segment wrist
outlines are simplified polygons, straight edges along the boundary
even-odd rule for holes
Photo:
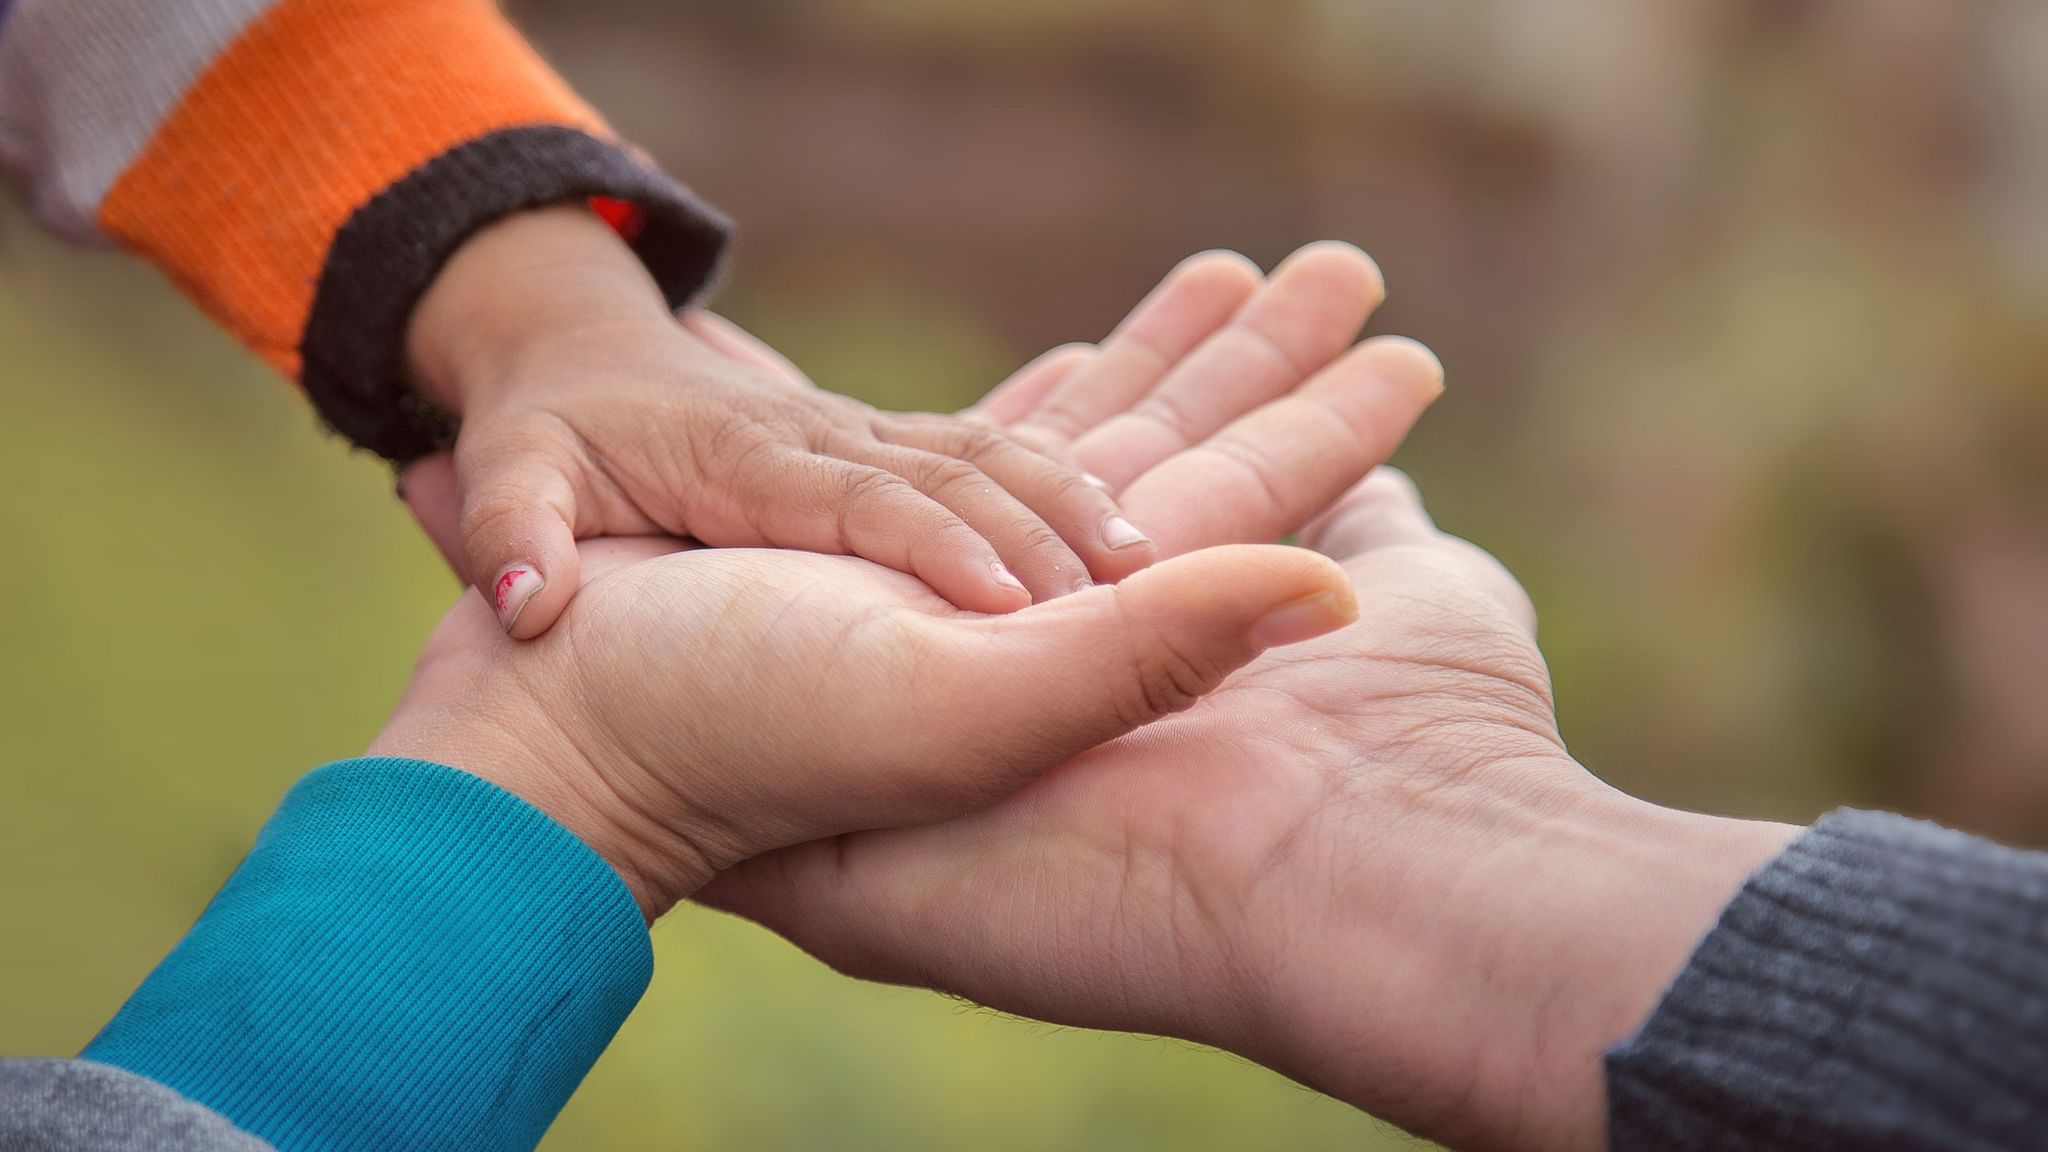
[[[491,402],[516,375],[510,368],[532,342],[563,331],[620,324],[675,323],[658,286],[630,248],[606,222],[580,204],[562,204],[515,213],[490,224],[470,237],[445,263],[414,310],[406,333],[406,371],[423,397],[456,417]]]
[[[1523,1002],[1522,1031],[1529,1045],[1517,1059],[1504,1061],[1478,1093],[1498,1145],[1516,1132],[1543,1132],[1535,1147],[1606,1149],[1604,1052],[1639,1029],[1747,879],[1778,854],[1799,830],[1791,825],[1717,817],[1662,808],[1601,786],[1550,837],[1527,844],[1521,873],[1499,872],[1502,885],[1522,884],[1527,901],[1516,927],[1516,949],[1536,958],[1534,999]]]
[[[466,701],[452,707],[401,707],[367,750],[367,754],[434,762],[473,775],[525,801],[584,842],[620,876],[649,924],[710,880],[714,869],[635,801],[630,789],[620,786],[552,722],[515,722],[508,717],[542,715],[532,701],[513,707],[497,700],[485,706]]]
[[[1561,753],[1538,762],[1490,765],[1484,777],[1513,787],[1462,786],[1418,795],[1398,813],[1344,830],[1349,842],[1301,858],[1337,868],[1299,886],[1312,896],[1265,917],[1271,954],[1284,955],[1264,1031],[1278,1042],[1244,1053],[1417,1133],[1463,1148],[1604,1148],[1603,1052],[1639,1027],[1742,882],[1780,850],[1796,829],[1660,809],[1605,787]]]

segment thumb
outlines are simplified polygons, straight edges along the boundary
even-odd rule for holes
[[[487,434],[457,444],[456,476],[461,495],[459,529],[465,576],[479,588],[508,634],[526,640],[548,631],[580,586],[579,559],[575,541],[577,494],[572,468],[554,441],[522,434],[494,436]]]
[[[1003,759],[1027,769],[1052,764],[1190,706],[1266,649],[1311,639],[1346,626],[1357,618],[1356,594],[1343,568],[1309,550],[1273,545],[1240,545],[1194,551],[1139,572],[1115,585],[1103,585],[1007,616],[971,621],[979,635],[966,674],[987,688],[973,718],[973,729],[1002,743]]]

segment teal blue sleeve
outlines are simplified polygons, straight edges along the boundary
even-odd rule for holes
[[[83,1053],[84,1058],[148,1076],[284,1150],[421,1148],[526,1149],[534,1146],[638,1001],[652,974],[651,941],[635,901],[615,872],[575,836],[521,799],[464,772],[415,760],[363,759],[333,764],[309,774],[287,795],[248,855],[190,931]]]

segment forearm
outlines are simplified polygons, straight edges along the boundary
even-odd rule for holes
[[[1262,935],[1286,940],[1291,958],[1268,974],[1277,1011],[1239,1050],[1402,1126],[1462,1149],[1836,1149],[1902,1147],[1940,1150],[2034,1148],[2048,1123],[2048,855],[2018,852],[1899,817],[1837,812],[1811,830],[1662,810],[1586,780],[1583,786],[1475,798],[1454,788],[1415,798],[1375,858],[1426,872],[1450,866],[1428,882],[1339,867],[1316,877],[1314,903],[1285,902]],[[1377,956],[1382,970],[1362,975],[1346,965],[1348,956]],[[1426,906],[1402,903],[1406,890],[1433,893]],[[1522,765],[1515,777],[1540,782],[1544,766]]]
[[[1374,1114],[1459,1149],[1598,1149],[1605,1146],[1604,1051],[1637,1028],[1743,881],[1797,833],[1790,826],[1707,817],[1656,808],[1593,782],[1571,765],[1583,786],[1482,799],[1447,788],[1402,813],[1399,840],[1411,848],[1378,854],[1452,872],[1426,889],[1438,895],[1423,907],[1388,896],[1402,889],[1399,877],[1352,875],[1328,885],[1335,897],[1303,967],[1304,985],[1284,1000],[1295,1007],[1274,1029],[1287,1038],[1281,1068]],[[1353,973],[1346,956],[1394,956],[1375,974]],[[1528,763],[1514,775],[1540,781],[1551,766]],[[1381,987],[1369,1001],[1354,997],[1372,981]]]
[[[617,141],[484,0],[17,0],[0,25],[0,158],[30,182],[41,215],[72,236],[116,241],[151,259],[264,359],[301,382],[328,422],[358,443],[396,459],[421,454],[443,431],[409,399],[402,377],[403,344],[410,311],[451,253],[482,226],[524,208],[587,200],[607,209],[670,304],[681,305],[710,278],[726,234],[724,220]]]
[[[637,1001],[652,972],[645,920],[619,876],[580,840],[519,798],[464,772],[414,761],[358,760],[316,771],[293,790],[201,919],[82,1055],[163,1084],[282,1149],[421,1147],[516,1149],[534,1145]]]

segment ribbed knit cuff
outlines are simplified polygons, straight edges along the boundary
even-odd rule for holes
[[[302,386],[329,426],[359,445],[401,465],[447,445],[453,423],[418,398],[404,377],[402,358],[406,328],[413,309],[447,259],[478,229],[514,212],[555,203],[599,199],[615,224],[627,219],[615,206],[631,206],[627,237],[674,309],[683,307],[712,280],[731,230],[726,219],[622,146],[566,126],[540,125],[500,130],[450,149],[385,189],[352,215],[335,237],[321,272],[300,345]]]
[[[82,1055],[164,1084],[283,1149],[532,1148],[638,1001],[652,974],[651,944],[640,911],[617,874],[575,836],[517,797],[458,770],[416,761],[362,758],[313,771],[289,793],[247,856],[186,937],[148,978]]]
[[[1902,817],[1842,810],[1824,818],[1747,883],[1702,943],[1639,1034],[1606,1055],[1610,1146],[1622,1150],[2034,1149],[2048,1147],[2048,855],[2020,852]]]

